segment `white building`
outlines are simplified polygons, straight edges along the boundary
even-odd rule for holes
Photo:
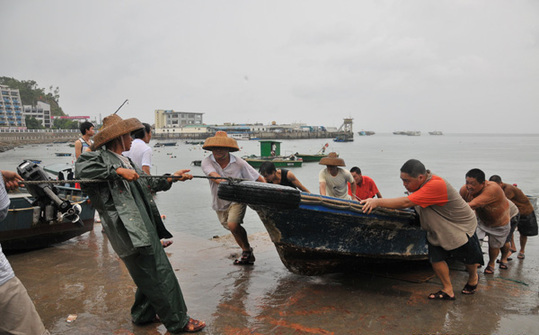
[[[25,119],[23,114],[20,93],[18,89],[12,89],[5,85],[0,85],[0,128],[22,128],[26,129]]]
[[[24,116],[32,117],[41,122],[42,125],[46,128],[51,128],[52,123],[51,122],[51,112],[50,105],[44,102],[38,101],[36,106],[24,105]]]
[[[203,125],[203,113],[187,112],[176,112],[173,110],[155,110],[155,129],[181,128],[188,125]]]

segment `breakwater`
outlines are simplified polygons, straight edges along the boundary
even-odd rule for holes
[[[80,130],[58,130],[56,131],[42,131],[8,132],[0,132],[0,152],[6,151],[18,146],[29,144],[56,143],[74,142],[80,135]]]
[[[318,131],[314,132],[304,131],[285,131],[281,132],[269,131],[255,131],[246,133],[250,139],[310,139],[331,138],[335,138],[339,136],[353,136],[353,133],[344,131],[336,132]],[[204,133],[153,133],[151,137],[158,140],[175,139],[205,139],[215,134],[212,132],[206,132]],[[228,132],[231,134],[234,132]]]

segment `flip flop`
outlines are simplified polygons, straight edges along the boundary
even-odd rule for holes
[[[204,321],[201,321],[190,318],[188,322],[184,327],[182,330],[182,332],[186,332],[191,333],[197,332],[203,329],[206,325]]]
[[[455,296],[452,297],[447,294],[447,293],[441,290],[440,290],[437,292],[429,294],[428,299],[433,300],[455,300]]]
[[[477,274],[477,280],[478,280],[477,284],[473,285],[471,285],[467,283],[466,284],[462,290],[461,293],[466,295],[470,295],[475,293],[478,285],[479,283],[479,274]]]
[[[525,254],[521,252],[520,251],[517,257],[519,259],[525,259]]]
[[[504,262],[500,262],[499,264],[499,268],[502,269],[507,270],[508,268],[508,264]]]
[[[240,258],[235,260],[233,264],[236,265],[253,265],[255,260],[255,257],[253,253],[253,249],[251,247],[249,251],[243,251],[241,256]]]
[[[485,274],[494,274],[494,270],[495,272],[494,268],[489,265],[485,268],[484,273]]]

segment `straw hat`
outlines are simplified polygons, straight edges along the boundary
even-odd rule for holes
[[[210,151],[215,148],[228,148],[230,152],[240,151],[236,140],[227,136],[227,133],[224,131],[217,131],[215,135],[206,139],[204,144],[202,148]]]
[[[124,120],[119,116],[115,114],[111,114],[113,115],[108,116],[103,119],[103,127],[99,131],[93,138],[94,143],[91,147],[92,151],[97,149],[108,142],[116,138],[132,132],[133,131],[140,129],[144,127],[140,121],[135,118],[131,118]]]
[[[335,152],[330,152],[327,157],[322,158],[319,163],[321,165],[341,166],[345,166],[345,163],[343,159],[342,158],[338,158],[338,154]]]

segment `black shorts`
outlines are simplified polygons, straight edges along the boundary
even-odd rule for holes
[[[428,243],[428,247],[429,259],[431,263],[444,261],[451,258],[461,261],[465,264],[477,264],[484,265],[482,250],[480,246],[478,238],[476,232],[472,237],[468,237],[468,242],[460,247],[452,250],[446,250],[439,246],[434,246]]]
[[[534,236],[538,235],[538,226],[536,218],[535,212],[530,213],[532,214],[526,215],[521,215],[518,224],[518,230],[521,235],[528,236]]]

